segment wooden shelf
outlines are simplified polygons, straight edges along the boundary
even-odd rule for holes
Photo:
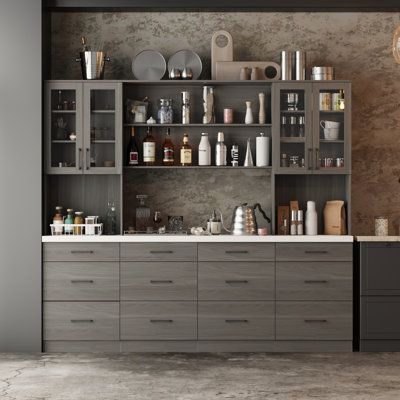
[[[241,123],[229,124],[218,123],[214,124],[203,124],[199,123],[183,124],[176,123],[170,124],[152,124],[136,123],[131,124],[124,124],[125,127],[177,127],[181,128],[188,127],[228,127],[226,128],[233,127],[249,127],[256,128],[269,127],[273,126],[270,124],[245,124]]]
[[[320,110],[319,109],[320,113],[333,114],[344,114],[344,110]]]
[[[225,166],[180,166],[176,165],[172,166],[164,166],[160,165],[152,166],[145,166],[139,165],[141,166],[124,166],[124,169],[128,170],[141,169],[166,169],[164,170],[171,169],[227,169],[232,170],[245,169],[247,170],[252,169],[265,170],[269,170],[273,167],[270,166],[266,167],[257,167],[255,166],[251,167],[237,166],[239,167]]]
[[[114,144],[115,142],[115,140],[92,140],[91,143],[96,144]]]
[[[305,112],[305,110],[281,110],[281,113],[284,114],[304,114]]]
[[[76,112],[76,110],[52,110],[52,113],[57,114],[75,114]]]
[[[335,143],[337,144],[344,143],[344,140],[332,140],[320,139],[320,141],[319,139],[320,143],[330,143],[334,144]]]
[[[115,110],[91,110],[91,113],[94,114],[115,114]]]
[[[52,143],[57,144],[75,144],[76,142],[77,141],[67,140],[52,140]]]
[[[281,137],[280,140],[283,143],[305,143],[305,138],[295,137]]]

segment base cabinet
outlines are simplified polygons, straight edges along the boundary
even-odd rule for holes
[[[275,243],[222,243],[220,247],[215,243],[188,244],[166,243],[108,243],[106,253],[99,243],[79,245],[72,243],[45,243],[44,248],[44,307],[44,351],[108,352],[127,351],[143,352],[262,351],[352,351],[352,244],[337,245],[328,243],[318,244],[296,243],[292,249]]]

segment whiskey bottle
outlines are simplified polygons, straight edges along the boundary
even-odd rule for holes
[[[163,146],[163,164],[167,166],[175,165],[174,164],[174,146],[170,136],[170,128],[167,128],[167,130]]]
[[[128,160],[127,164],[130,166],[135,166],[139,164],[139,151],[136,140],[135,135],[135,129],[133,126],[131,129],[131,136],[130,141],[128,147],[128,155],[127,160]]]
[[[188,166],[192,165],[192,149],[190,145],[189,146],[188,134],[185,133],[183,139],[183,143],[181,147],[180,154],[180,162],[182,166]]]
[[[155,164],[155,148],[156,146],[154,137],[152,135],[152,128],[148,126],[147,130],[147,134],[143,142],[143,161],[144,165],[149,166],[151,166]]]

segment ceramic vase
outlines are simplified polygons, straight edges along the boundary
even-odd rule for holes
[[[254,166],[253,158],[252,156],[250,139],[249,137],[247,140],[247,146],[245,158],[244,165],[246,167],[250,167]]]
[[[259,93],[259,124],[264,124],[266,123],[265,104],[265,94],[263,93]]]
[[[245,124],[253,124],[254,122],[253,114],[252,111],[251,107],[252,105],[251,101],[246,101],[246,111],[245,120]]]

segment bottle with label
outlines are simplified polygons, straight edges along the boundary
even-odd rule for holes
[[[83,212],[82,211],[78,211],[76,212],[75,213],[74,224],[76,225],[80,225],[84,224],[83,216]],[[73,229],[74,235],[82,235],[83,233],[83,227],[81,226],[75,226]]]
[[[192,149],[190,145],[189,146],[188,134],[184,133],[183,143],[180,152],[180,162],[182,166],[188,166],[192,165]]]
[[[202,133],[201,140],[199,144],[198,151],[198,165],[201,166],[210,166],[211,164],[211,146],[208,137],[208,133]]]
[[[163,164],[167,166],[175,165],[174,164],[174,146],[170,136],[170,128],[167,128],[167,131],[163,146]]]
[[[143,161],[146,166],[150,166],[155,165],[155,156],[156,152],[155,151],[156,145],[154,137],[152,135],[152,128],[148,126],[147,130],[147,134],[143,142]]]
[[[135,129],[133,126],[131,129],[131,136],[130,141],[128,147],[128,165],[131,166],[135,166],[139,164],[139,151],[136,140],[135,133]]]
[[[225,144],[224,143],[224,133],[222,132],[218,132],[218,140],[216,146],[215,161],[217,166],[226,166],[227,164],[227,149]]]
[[[72,209],[67,209],[67,216],[64,222],[66,224],[68,224],[73,225],[74,221],[74,216],[73,214],[74,210]],[[65,234],[72,234],[73,232],[73,227],[71,226],[65,226]]]
[[[63,211],[63,207],[61,206],[55,206],[56,212],[53,218],[53,224],[55,225],[54,230],[54,234],[57,235],[62,235],[63,233],[63,227],[64,219],[62,211]]]

